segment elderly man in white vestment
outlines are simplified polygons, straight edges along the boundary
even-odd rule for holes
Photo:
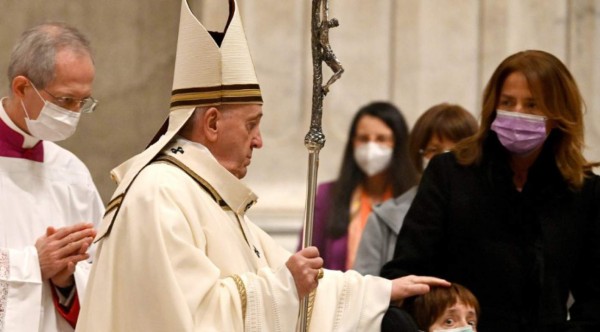
[[[77,329],[81,332],[104,331],[195,331],[293,331],[297,328],[300,297],[315,292],[310,325],[313,331],[379,331],[382,317],[391,301],[427,292],[430,285],[448,285],[444,280],[412,276],[391,281],[354,272],[325,271],[321,276],[323,262],[314,246],[291,255],[244,215],[258,198],[241,180],[246,174],[254,149],[263,145],[259,127],[262,115],[262,99],[235,1],[220,1],[230,12],[223,20],[221,33],[209,31],[198,21],[187,1],[183,0],[170,113],[165,133],[143,152],[113,170],[113,176],[119,184],[98,233],[98,247]]]
[[[8,70],[9,96],[1,99],[0,110],[0,332],[66,332],[74,330],[90,268],[86,252],[96,234],[92,224],[100,221],[104,208],[88,170],[78,158],[53,142],[65,139],[74,133],[81,113],[92,111],[95,105],[91,92],[95,72],[88,41],[79,31],[62,23],[45,23],[25,31],[12,51]]]

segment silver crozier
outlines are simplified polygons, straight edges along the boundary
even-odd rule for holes
[[[339,25],[337,18],[328,19],[329,0],[312,0],[311,37],[311,42],[313,66],[313,86],[311,120],[309,131],[305,137],[304,142],[309,154],[308,163],[308,175],[307,194],[304,217],[302,249],[312,245],[314,207],[316,192],[319,153],[325,142],[325,137],[321,129],[324,96],[328,93],[331,85],[340,78],[344,70],[341,64],[333,52],[329,43],[329,29]],[[306,295],[300,302],[300,320],[299,331],[304,332],[308,331],[310,322],[309,318],[312,310],[312,303]],[[324,86],[323,79],[322,67],[323,61],[334,73]]]

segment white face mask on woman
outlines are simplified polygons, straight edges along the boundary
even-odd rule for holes
[[[368,176],[372,176],[378,174],[388,168],[391,162],[393,152],[393,148],[391,147],[373,142],[369,142],[357,146],[354,150],[354,158],[361,170]]]
[[[44,101],[44,105],[38,116],[38,118],[34,120],[30,119],[23,101],[21,99],[21,104],[25,112],[26,117],[25,120],[27,127],[31,135],[41,140],[54,141],[60,141],[69,138],[75,132],[80,116],[80,112],[75,112],[65,109],[46,100],[41,96],[34,86],[34,89],[40,98]]]

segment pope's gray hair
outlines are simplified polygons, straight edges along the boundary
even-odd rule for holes
[[[92,54],[89,41],[84,35],[75,28],[64,23],[58,22],[51,22],[38,25],[25,31],[21,36],[12,51],[8,68],[9,90],[13,80],[16,76],[26,76],[39,89],[46,87],[55,77],[55,57],[57,52],[63,49],[68,49],[78,53],[92,57]]]
[[[203,115],[205,111],[209,109],[211,107],[209,106],[200,106],[195,108],[193,112],[186,121],[184,125],[182,127],[179,132],[179,134],[188,139],[192,132],[193,132],[197,122],[197,119]]]

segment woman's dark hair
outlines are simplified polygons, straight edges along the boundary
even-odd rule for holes
[[[354,158],[353,140],[356,134],[356,128],[359,121],[363,116],[372,116],[381,120],[392,130],[394,141],[393,153],[390,165],[386,172],[394,197],[399,196],[413,186],[417,184],[418,174],[408,156],[408,127],[404,118],[399,109],[389,102],[373,102],[361,108],[355,115],[351,124],[347,142],[345,147],[339,176],[332,189],[331,208],[327,217],[327,226],[326,231],[328,235],[336,238],[345,235],[350,221],[350,203],[354,189],[367,178],[366,174],[360,169]]]

